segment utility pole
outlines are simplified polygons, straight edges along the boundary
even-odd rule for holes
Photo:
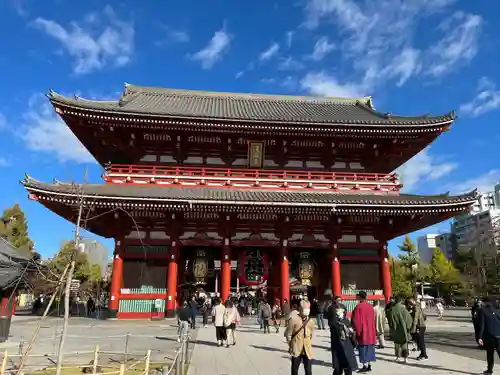
[[[75,268],[77,252],[79,251],[80,235],[80,226],[82,217],[84,198],[84,189],[83,186],[79,192],[79,201],[78,214],[75,231],[75,238],[74,240],[75,250],[72,255],[72,259],[68,273],[65,290],[64,309],[64,321],[58,351],[56,370],[56,375],[61,375],[62,365],[64,357],[64,347],[66,339],[68,325],[69,321],[70,299],[71,285]],[[87,171],[85,171],[84,186],[87,182]]]

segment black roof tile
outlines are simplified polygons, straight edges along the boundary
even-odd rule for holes
[[[396,116],[375,111],[372,105],[371,97],[357,98],[352,99],[296,96],[228,93],[201,91],[167,89],[127,85],[120,99],[116,101],[100,101],[77,98],[68,98],[51,91],[49,97],[53,103],[82,109],[136,115],[146,115],[193,119],[217,119],[224,120],[287,123],[353,125],[380,125],[384,126],[415,125],[435,125],[451,122],[455,119],[455,115],[451,113],[439,116],[418,116],[412,117]]]

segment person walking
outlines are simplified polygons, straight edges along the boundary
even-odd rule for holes
[[[494,360],[495,351],[500,358],[500,312],[493,303],[495,302],[486,296],[483,300],[483,306],[478,312],[477,316],[478,322],[478,343],[486,349],[487,369],[483,374],[485,375],[489,375],[493,374]]]
[[[224,325],[226,329],[226,336],[227,340],[226,343],[226,347],[229,347],[230,338],[233,346],[236,345],[236,340],[235,335],[236,325],[240,320],[240,316],[237,308],[232,301],[228,300],[225,305],[226,310],[224,317]]]
[[[275,303],[272,308],[272,317],[273,325],[277,333],[279,332],[279,328],[281,323],[280,319],[282,314],[280,305],[279,300],[280,299],[276,299],[275,302]]]
[[[375,325],[378,344],[378,349],[385,349],[385,326],[386,318],[385,309],[382,305],[382,300],[377,300],[374,307],[375,317]]]
[[[187,301],[186,300],[183,304],[183,305],[179,311],[178,312],[178,317],[177,315],[178,320],[177,341],[179,342],[189,334],[190,325],[191,317],[191,311],[188,305]]]
[[[212,315],[216,332],[216,338],[218,347],[223,346],[224,342],[227,342],[226,328],[224,326],[224,318],[226,313],[226,309],[218,297],[215,301],[215,305],[212,311]]]
[[[425,338],[426,326],[426,316],[419,303],[412,298],[408,302],[413,305],[413,317],[411,329],[411,334],[415,336],[417,344],[418,349],[420,350],[420,354],[417,358],[417,360],[427,360],[428,358],[426,350]]]
[[[333,375],[352,375],[352,373],[358,369],[358,365],[354,350],[356,346],[356,343],[353,330],[342,309],[336,309],[335,305],[331,304],[325,313],[327,314],[329,323],[331,347]]]
[[[325,328],[324,315],[325,301],[321,300],[315,300],[316,312],[317,329],[324,330]]]
[[[282,305],[282,319],[283,317],[285,327],[287,326],[288,318],[288,316],[290,312],[290,306],[288,300],[285,298]]]
[[[312,375],[312,339],[313,331],[315,326],[314,321],[310,319],[308,315],[303,315],[301,310],[300,314],[296,305],[290,315],[287,327],[284,334],[286,341],[289,346],[289,353],[291,356],[291,375],[298,375],[298,370],[302,362],[305,371],[305,375]]]
[[[198,304],[194,295],[191,299],[190,303],[191,311],[191,329],[196,329],[196,317],[198,310]]]
[[[208,319],[211,309],[209,304],[209,300],[207,297],[203,302],[202,308],[203,320],[203,324],[204,328],[207,328],[208,324]]]
[[[400,297],[396,297],[394,303],[389,311],[388,319],[389,325],[393,327],[392,338],[394,345],[396,360],[397,362],[401,357],[406,364],[408,356],[408,344],[411,340],[411,336],[410,332],[412,324],[412,317],[404,305],[403,305]]]
[[[261,310],[261,320],[264,331],[264,333],[270,333],[270,320],[272,316],[272,310],[270,305],[267,301],[263,301],[263,304]]]
[[[359,360],[363,367],[358,372],[363,373],[372,371],[371,365],[376,359],[375,350],[376,340],[375,317],[374,307],[366,301],[367,295],[365,291],[361,291],[356,295],[359,302],[353,311],[351,320],[355,333],[356,341],[358,345]]]
[[[478,332],[479,334],[479,322],[478,320],[479,312],[482,306],[481,307],[481,302],[478,300],[476,300],[473,305],[471,311],[471,317],[474,329],[475,339],[476,343],[480,342],[479,341]]]
[[[395,297],[393,296],[391,296],[389,300],[389,302],[385,307],[385,315],[387,319],[389,328],[389,337],[392,341],[393,329],[392,321],[389,318],[390,314],[390,310],[391,310],[395,303]]]
[[[262,318],[262,311],[265,304],[264,300],[260,299],[258,303],[256,311],[257,315],[257,319],[259,323],[260,327],[260,329],[263,329],[264,325],[264,322]]]

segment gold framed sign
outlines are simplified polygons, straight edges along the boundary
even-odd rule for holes
[[[249,141],[248,156],[249,167],[252,168],[261,168],[263,167],[264,155],[264,142],[260,141]]]

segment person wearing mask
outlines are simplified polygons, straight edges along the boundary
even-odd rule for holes
[[[487,360],[487,370],[482,374],[487,375],[493,375],[494,359],[495,351],[500,358],[500,312],[493,303],[495,302],[486,296],[483,300],[483,307],[477,312],[478,326],[478,343],[485,348]]]
[[[177,315],[178,320],[177,341],[179,342],[189,334],[191,315],[191,311],[189,306],[188,305],[187,301],[186,300],[183,304],[183,305],[179,311],[178,312],[178,317]]]
[[[226,327],[225,329],[224,325],[224,319],[226,314],[226,310],[224,306],[218,298],[215,301],[215,305],[212,311],[212,315],[216,332],[217,347],[222,347],[225,341],[227,343]]]
[[[371,363],[376,361],[375,350],[376,340],[375,317],[374,307],[366,301],[367,295],[365,291],[361,291],[356,295],[359,302],[353,311],[351,320],[355,333],[356,341],[358,345],[359,360],[363,367],[357,372],[362,373],[369,372],[372,370]]]
[[[289,347],[289,353],[291,357],[291,375],[298,375],[298,370],[302,362],[305,371],[305,375],[312,375],[312,339],[313,331],[315,326],[314,321],[309,318],[309,312],[303,315],[303,311],[298,311],[298,306],[294,305],[290,314],[288,324],[284,334],[287,343]]]
[[[411,331],[412,335],[415,335],[416,340],[418,349],[420,350],[420,354],[417,358],[417,360],[427,360],[428,358],[426,350],[425,338],[426,326],[426,316],[424,312],[421,307],[420,303],[416,302],[412,297],[408,302],[413,305],[412,312],[413,310],[412,319],[413,317]]]
[[[410,314],[406,308],[402,303],[402,300],[399,296],[395,298],[394,303],[390,309],[387,317],[390,327],[392,324],[392,339],[394,343],[395,356],[397,362],[401,357],[406,364],[408,355],[408,344],[411,340],[411,327],[413,322]]]
[[[385,325],[386,319],[385,310],[382,304],[382,300],[377,300],[374,307],[375,317],[375,325],[378,344],[378,349],[385,349]]]
[[[342,309],[336,310],[333,304],[332,304],[325,313],[330,316],[329,323],[331,347],[333,374],[336,375],[352,375],[352,373],[358,369],[358,365],[354,350],[356,346],[356,342],[354,336],[354,332]]]

